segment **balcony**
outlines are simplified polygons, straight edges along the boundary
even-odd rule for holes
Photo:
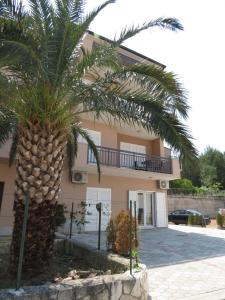
[[[97,147],[99,156],[100,164],[104,166],[114,167],[121,168],[125,168],[143,171],[167,174],[172,174],[172,162],[171,158],[166,157],[162,157],[126,151],[111,148],[103,147]],[[96,164],[96,160],[94,156],[92,151],[88,150],[87,160],[88,164]]]

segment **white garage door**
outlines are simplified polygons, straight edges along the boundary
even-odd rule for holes
[[[100,202],[102,203],[102,212],[101,225],[101,229],[104,231],[106,228],[110,218],[111,212],[111,189],[100,188],[96,188],[88,187],[87,190],[86,200],[87,206],[85,221],[87,222],[85,225],[85,231],[97,231],[98,229],[99,216],[98,212],[96,208],[96,204]]]

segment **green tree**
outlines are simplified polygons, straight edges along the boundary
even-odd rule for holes
[[[174,192],[179,194],[192,194],[196,193],[197,190],[193,184],[191,180],[184,178],[182,179],[178,179],[170,181],[170,188],[175,190],[174,191]]]
[[[219,151],[208,146],[205,150],[203,154],[201,154],[199,159],[200,171],[200,176],[202,184],[208,187],[210,187],[216,184],[221,186],[221,188],[225,189],[225,155]]]
[[[59,196],[61,179],[66,147],[68,151],[69,169],[72,168],[77,151],[77,139],[79,134],[85,138],[98,159],[98,154],[95,146],[85,130],[81,128],[79,117],[85,112],[91,112],[98,118],[112,118],[125,122],[131,126],[135,124],[155,133],[168,142],[175,150],[179,151],[182,159],[191,159],[196,156],[196,151],[191,141],[191,137],[181,119],[187,117],[188,108],[186,93],[174,74],[151,65],[136,64],[129,66],[122,66],[117,53],[117,48],[125,41],[143,30],[154,27],[165,28],[173,31],[182,30],[181,24],[175,18],[159,18],[138,26],[126,27],[110,45],[102,45],[87,52],[82,46],[82,39],[92,21],[107,6],[116,1],[108,0],[88,14],[84,14],[84,0],[57,0],[53,6],[48,0],[29,0],[29,11],[24,12],[23,6],[12,0],[1,0],[0,7],[0,144],[3,144],[11,135],[13,140],[10,155],[10,164],[15,160],[16,165],[15,194],[15,218],[11,251],[11,261],[16,266],[18,261],[19,245],[24,205],[23,200],[25,191],[29,192],[31,198],[25,252],[25,267],[41,268],[47,264],[52,255],[55,229],[54,219],[57,200]],[[88,75],[92,83],[82,80]]]
[[[184,179],[188,179],[191,180],[192,184],[197,187],[200,187],[202,184],[200,173],[200,166],[199,159],[197,159],[196,158],[195,163],[190,164],[190,163],[183,162],[182,165],[181,177]]]

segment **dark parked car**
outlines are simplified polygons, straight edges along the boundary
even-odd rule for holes
[[[188,224],[188,219],[189,215],[197,216],[201,216],[203,218],[199,218],[200,222],[199,220],[200,223],[195,225],[207,225],[211,223],[211,221],[210,217],[202,214],[201,212],[190,209],[182,209],[180,210],[176,210],[170,213],[169,212],[168,218],[169,222],[172,222],[177,225],[180,224]],[[202,219],[203,221],[203,222],[201,221]]]

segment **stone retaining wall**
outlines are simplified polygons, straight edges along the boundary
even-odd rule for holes
[[[208,215],[212,218],[214,218],[219,208],[225,208],[225,199],[224,197],[202,196],[203,197],[197,196],[193,196],[173,195],[169,195],[167,196],[168,202],[168,212],[170,212],[179,209],[192,209],[200,211],[204,214]]]
[[[133,270],[133,275],[130,275],[129,270],[121,274],[97,276],[93,278],[72,280],[70,279],[65,279],[59,284],[48,284],[40,286],[25,287],[17,291],[12,289],[8,290],[0,290],[0,300],[81,300],[144,300],[151,299],[149,295],[148,271],[145,265],[140,265],[140,270]],[[114,271],[117,270],[127,269],[127,259],[114,255],[110,254],[101,250],[96,256],[96,260],[90,262],[96,264],[99,268],[98,264],[100,260],[103,267],[103,264],[107,268],[114,268]],[[70,251],[74,251],[75,254],[79,253],[90,259],[93,257],[92,249],[86,245],[76,244],[67,240],[62,242],[63,247],[70,247]],[[57,247],[61,244],[59,243]]]
[[[132,277],[127,270],[124,274],[112,275],[106,275],[88,279],[70,280],[63,284],[50,284],[41,286],[27,287],[18,291],[10,290],[4,290],[0,291],[0,300],[13,300],[11,299],[19,300],[56,300],[143,300],[150,299],[148,295],[148,274],[146,269],[142,269],[140,272],[136,272]]]

